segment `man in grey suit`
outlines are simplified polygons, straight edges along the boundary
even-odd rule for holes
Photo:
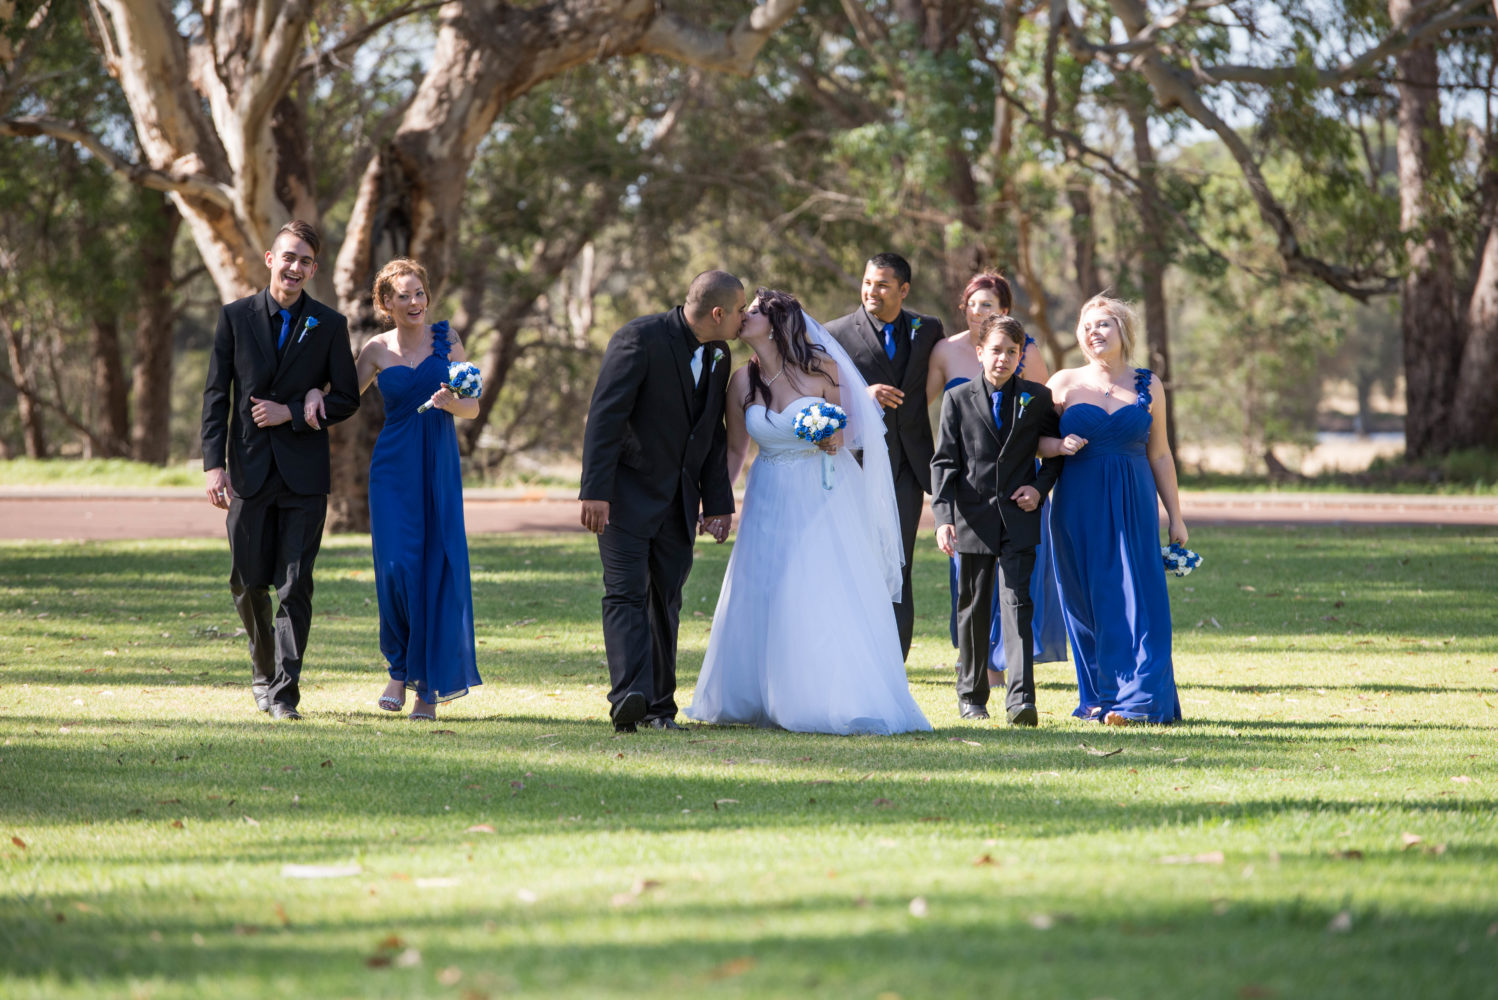
[[[925,387],[932,348],[945,337],[941,320],[904,309],[903,304],[910,291],[911,267],[901,255],[885,252],[868,259],[861,289],[862,308],[827,324],[828,332],[842,345],[869,386],[870,395],[884,408],[886,435],[904,546],[904,587],[895,611],[903,655],[908,656],[913,630],[914,610],[911,589],[911,562],[925,495],[931,493],[930,464],[934,449]]]

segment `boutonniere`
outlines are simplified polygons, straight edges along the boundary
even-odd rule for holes
[[[309,316],[305,318],[302,329],[297,338],[297,343],[301,342],[309,331],[319,325],[319,321],[315,317]]]
[[[715,348],[712,358],[712,366],[715,366],[723,360],[725,356],[724,352],[720,349]]]
[[[1019,409],[1016,420],[1022,419],[1026,409],[1032,398],[1031,394],[1027,392],[1022,392],[1018,398],[1018,405]]]
[[[912,320],[910,338],[913,341],[916,337],[919,331],[923,321],[921,317],[917,317]]]

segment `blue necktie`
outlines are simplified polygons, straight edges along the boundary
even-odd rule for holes
[[[992,412],[997,429],[1003,430],[1003,395],[1002,390],[991,393],[992,407]]]
[[[289,335],[291,324],[291,315],[289,311],[283,308],[278,311],[278,315],[282,318],[282,325],[278,340],[277,347],[278,354],[282,350]]]
[[[884,344],[886,353],[889,360],[893,360],[896,353],[896,344],[894,336],[894,330],[895,328],[893,323],[885,323],[883,326]]]

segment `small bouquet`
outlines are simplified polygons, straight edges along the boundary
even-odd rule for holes
[[[847,425],[847,413],[840,407],[824,400],[809,405],[798,412],[792,425],[796,436],[813,444],[817,444],[829,438]],[[822,485],[827,491],[833,488],[833,457],[824,452],[822,458]]]
[[[1203,558],[1199,554],[1186,548],[1178,543],[1172,542],[1167,546],[1162,546],[1161,550],[1164,563],[1164,567],[1167,572],[1172,572],[1177,576],[1185,576],[1201,564]]]
[[[453,362],[449,364],[447,381],[443,385],[459,398],[478,398],[482,392],[482,381],[479,367],[469,362]],[[434,406],[430,399],[417,408],[418,413],[425,412]]]

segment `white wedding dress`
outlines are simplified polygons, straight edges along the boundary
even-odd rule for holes
[[[832,489],[823,486],[823,453],[794,434],[795,413],[821,397],[802,397],[776,413],[757,403],[745,411],[747,430],[760,449],[749,474],[737,537],[714,614],[707,652],[687,717],[706,723],[736,723],[830,734],[887,734],[932,729],[910,694],[891,599],[899,591],[901,553],[892,491],[865,475],[889,475],[882,420],[870,420],[879,412],[849,404],[867,392],[844,352],[808,317],[813,342],[825,345],[839,367],[840,394],[850,415],[845,447],[832,457]],[[854,445],[864,445],[871,469],[861,468],[849,450]]]

